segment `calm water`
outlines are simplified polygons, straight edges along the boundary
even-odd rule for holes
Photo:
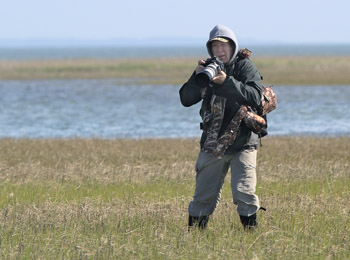
[[[176,85],[164,85],[160,86],[146,85],[142,86],[128,85],[116,80],[35,80],[31,81],[0,81],[0,138],[12,137],[17,138],[88,138],[92,137],[107,138],[139,138],[168,137],[173,138],[180,137],[187,138],[200,136],[199,124],[200,118],[198,113],[199,104],[189,108],[183,107],[180,103],[178,93],[180,86]],[[350,86],[314,86],[310,87],[302,86],[285,87],[276,85],[275,89],[278,95],[278,108],[268,115],[269,135],[308,135],[337,136],[350,135]]]

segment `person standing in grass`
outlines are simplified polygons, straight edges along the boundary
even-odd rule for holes
[[[202,60],[198,61],[198,65],[189,79],[181,88],[179,92],[182,105],[186,107],[202,102],[200,113],[203,120],[202,126],[203,132],[200,143],[201,149],[196,164],[196,186],[193,198],[188,207],[189,217],[188,224],[190,228],[197,226],[202,230],[206,227],[210,216],[214,211],[220,200],[222,187],[227,173],[231,167],[231,186],[234,204],[237,205],[237,212],[245,229],[253,229],[257,227],[257,211],[261,209],[258,197],[255,193],[256,187],[256,162],[258,142],[258,135],[249,130],[240,116],[242,105],[249,106],[254,110],[259,106],[263,87],[261,77],[256,67],[249,58],[238,54],[238,43],[235,35],[232,30],[222,25],[217,25],[210,32],[206,47],[211,58],[217,57],[215,64]],[[212,64],[213,77],[202,75],[207,74],[210,69],[208,64]],[[214,71],[217,64],[217,72]]]

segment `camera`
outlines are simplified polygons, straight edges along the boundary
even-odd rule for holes
[[[195,78],[196,82],[202,86],[208,86],[209,84],[212,80],[218,73],[220,70],[224,70],[224,65],[217,57],[213,57],[207,59],[204,64],[202,64],[205,68],[205,69],[196,75]]]

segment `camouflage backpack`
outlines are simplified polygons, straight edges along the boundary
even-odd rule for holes
[[[247,108],[248,110],[246,115],[243,120],[249,129],[255,133],[261,135],[261,133],[265,131],[265,135],[267,134],[266,130],[267,126],[266,118],[266,114],[272,111],[276,108],[277,104],[277,96],[275,92],[272,88],[272,86],[267,86],[263,88],[261,102],[257,109],[257,113],[254,112],[253,109],[248,106]],[[246,48],[239,51],[237,55],[242,58],[249,58],[251,55],[251,51]]]
[[[248,128],[252,131],[257,134],[261,134],[264,130],[264,128],[266,132],[267,123],[266,120],[266,114],[272,111],[276,108],[277,104],[277,96],[271,86],[266,86],[265,88],[264,86],[262,93],[261,102],[257,109],[257,113],[255,113],[249,106],[248,109],[247,115],[244,119],[244,121]]]
[[[267,86],[263,88],[261,103],[258,108],[258,114],[261,116],[263,116],[272,111],[276,108],[277,104],[277,96],[271,86]]]
[[[258,115],[263,116],[272,111],[276,108],[277,104],[277,96],[273,89],[272,90],[272,86],[266,86],[265,88],[264,86],[262,93],[261,104],[258,106],[257,111]],[[251,55],[251,51],[246,48],[244,49],[240,49],[238,52],[237,56],[242,57],[240,58],[245,58],[249,59]]]

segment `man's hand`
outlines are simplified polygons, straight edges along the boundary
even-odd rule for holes
[[[197,74],[203,71],[203,70],[206,68],[202,65],[206,63],[205,62],[204,60],[198,60],[198,66],[196,68],[196,74]]]
[[[220,85],[223,84],[227,76],[225,72],[220,70],[219,70],[218,74],[214,77],[212,81],[215,83]]]

